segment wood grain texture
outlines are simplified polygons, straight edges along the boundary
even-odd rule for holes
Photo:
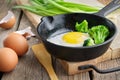
[[[105,5],[109,4],[111,1],[112,0],[97,0],[100,2]]]
[[[52,66],[52,60],[50,54],[46,51],[44,46],[42,45],[44,44],[37,44],[39,45],[34,45],[33,44],[32,49],[34,53],[34,54],[38,60],[44,67],[48,73],[50,77],[51,80],[58,80],[58,78],[55,72],[54,71],[53,67]]]
[[[116,27],[117,25],[118,31],[117,36],[116,37],[113,41],[110,47],[111,51],[112,49],[111,54],[111,59],[119,58],[120,56],[120,40],[119,42],[120,38],[119,40],[120,34],[120,9],[118,9],[116,10],[105,17],[111,20],[111,22],[112,20],[114,24],[115,22]],[[111,2],[113,0],[97,0],[101,3],[105,5],[103,6],[105,6]]]
[[[32,23],[34,26],[35,27],[37,27],[41,20],[41,16],[36,15],[32,13],[25,10],[23,10],[25,14],[26,14],[28,18]],[[19,5],[29,4],[29,0],[16,0],[16,3]]]
[[[14,13],[14,14],[16,18],[16,21],[14,26],[12,26],[14,27],[9,30],[5,30],[7,29],[0,28],[0,38],[1,36],[0,41],[0,47],[3,47],[3,41],[9,33],[13,32],[14,30],[15,32],[18,27],[19,19],[20,14],[20,10],[15,10],[11,9],[15,4],[15,2],[11,2],[11,4],[7,5],[7,4],[6,0],[0,0],[0,6],[1,4],[0,11],[1,11],[0,14],[1,19],[5,16],[7,15],[9,9],[10,10]]]
[[[106,74],[102,74],[96,73],[94,70],[94,80],[120,80],[120,71]],[[117,60],[112,60],[103,62],[96,65],[99,69],[103,70],[112,68],[116,67],[120,67],[120,59],[115,59]]]

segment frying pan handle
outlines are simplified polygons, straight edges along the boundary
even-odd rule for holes
[[[94,14],[100,16],[104,17],[113,11],[119,8],[120,6],[120,0],[112,0],[109,4],[100,10],[100,11],[96,13]]]
[[[91,68],[97,72],[102,74],[109,73],[113,72],[120,71],[120,66],[118,67],[113,68],[109,69],[103,70],[98,69],[96,66],[92,65],[82,65],[84,66],[80,66],[79,65],[78,70],[82,70],[89,69]]]

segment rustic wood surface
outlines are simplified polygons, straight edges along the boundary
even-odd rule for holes
[[[33,45],[40,43],[40,39],[39,41],[38,36],[32,38],[28,41],[29,45],[29,51],[24,56],[20,57],[19,58],[19,62],[16,67],[12,72],[6,73],[1,73],[3,74],[1,80],[50,80],[49,76],[45,69],[43,67],[38,61],[34,55],[32,50],[31,47]],[[16,17],[16,23],[12,29],[7,30],[0,28],[0,48],[4,47],[3,46],[3,41],[8,34],[14,31],[20,30],[25,28],[29,26],[31,26],[33,32],[36,33],[36,29],[26,16],[20,9],[17,9],[13,10],[12,7],[16,4],[14,0],[12,0],[11,4],[7,5],[7,4],[6,0],[0,0],[0,18],[1,18],[6,14],[8,10],[12,10],[14,13]],[[63,67],[58,60],[54,58],[53,61],[53,67],[55,71],[57,76],[58,76],[59,80],[90,80],[90,77],[89,72],[83,72],[78,74],[72,75],[68,75],[64,69],[63,68]],[[116,72],[108,74],[99,74],[95,72],[93,72],[94,76],[94,80],[120,80],[120,72]],[[112,60],[104,62],[97,64],[97,68],[98,66],[101,69],[105,69],[120,66],[120,59],[116,59]]]
[[[111,0],[97,0],[100,2],[105,5],[109,3]]]

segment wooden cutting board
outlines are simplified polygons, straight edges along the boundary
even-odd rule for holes
[[[120,56],[120,40],[119,42],[120,38],[119,40],[120,34],[120,32],[119,30],[118,32],[117,37],[115,39],[112,43],[110,47],[104,55],[92,60],[80,62],[68,62],[63,60],[59,60],[60,62],[68,73],[68,74],[72,75],[70,74],[75,74],[80,72],[84,72],[83,71],[79,71],[78,69],[78,65],[79,66],[85,65],[89,63],[89,64],[93,64],[94,65],[100,62],[107,60],[116,59],[114,58],[119,58]],[[99,1],[95,0],[73,0],[75,1],[71,0],[65,0],[68,1],[84,3],[94,6],[99,6],[103,7],[111,1],[112,0],[97,0]],[[26,14],[28,18],[32,23],[35,27],[36,29],[37,27],[37,26],[40,22],[41,16],[39,16],[25,10],[23,10],[25,14]],[[120,9],[119,9],[115,11],[114,12],[107,16],[106,17],[113,21],[116,25],[118,27],[118,31],[119,29],[120,30]],[[16,0],[17,4],[21,5],[25,4],[29,4],[28,0]],[[89,70],[84,70],[87,71]],[[40,50],[42,50],[41,48]]]

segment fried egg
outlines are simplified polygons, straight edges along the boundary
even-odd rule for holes
[[[74,32],[65,32],[67,33],[63,33],[59,35],[57,35],[53,37],[47,39],[47,41],[48,41],[55,44],[63,46],[74,47],[82,47],[84,43],[84,41],[90,38],[89,34],[88,33]]]

